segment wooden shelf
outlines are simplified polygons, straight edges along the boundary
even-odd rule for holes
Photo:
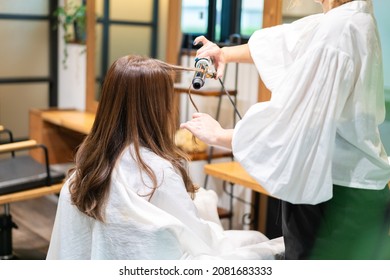
[[[199,90],[191,89],[191,94],[196,95],[207,97],[218,97],[227,93],[220,88],[213,89],[209,88],[211,89],[205,89]],[[176,94],[188,93],[188,87],[179,86],[175,86],[174,90]],[[228,90],[228,93],[232,96],[236,96],[237,94],[237,90]]]
[[[232,157],[233,155],[231,151],[222,149],[214,148],[212,154],[210,158],[213,159],[215,159],[227,157]],[[191,161],[208,160],[209,158],[209,149],[203,152],[195,153],[191,153],[189,154],[190,158]]]
[[[256,181],[251,177],[241,165],[237,162],[222,162],[224,163],[219,163],[205,164],[204,169],[205,173],[209,175],[220,179],[224,181],[230,182],[236,184],[252,189],[254,191],[270,196],[268,192]]]

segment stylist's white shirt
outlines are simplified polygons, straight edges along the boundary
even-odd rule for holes
[[[380,42],[370,1],[353,1],[322,14],[310,16],[292,23],[260,30],[253,34],[249,42],[250,52],[262,79],[272,93],[272,100],[252,106],[235,128],[233,138],[233,151],[236,158],[250,174],[268,191],[277,198],[293,203],[315,204],[328,200],[332,197],[332,184],[354,188],[373,189],[383,189],[390,178],[390,166],[378,132],[378,125],[384,121],[385,115],[382,60]]]

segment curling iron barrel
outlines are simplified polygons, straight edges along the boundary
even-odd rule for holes
[[[205,82],[205,78],[215,78],[216,74],[216,73],[211,71],[210,68],[210,60],[206,58],[198,58],[196,59],[195,60],[195,68],[199,69],[199,71],[196,71],[193,78],[192,83],[193,88],[198,90],[199,89],[204,86]]]

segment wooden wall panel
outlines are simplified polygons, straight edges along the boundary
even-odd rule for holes
[[[87,55],[86,86],[86,112],[96,113],[98,103],[95,98],[96,88],[95,90],[96,85],[95,76],[96,78],[95,68],[96,50],[95,46],[96,42],[96,36],[95,29],[96,25],[95,6],[95,0],[87,0],[87,33],[86,46],[87,50],[86,57]]]
[[[169,0],[168,14],[167,35],[166,58],[166,62],[173,64],[179,64],[179,59],[180,47],[182,38],[181,25],[181,12],[182,0]]]
[[[263,24],[263,28],[265,28],[277,25],[281,23],[282,21],[282,0],[264,0],[264,7]],[[260,102],[267,101],[270,99],[271,95],[270,91],[265,87],[264,83],[263,83],[260,78],[259,82],[258,91],[258,101]]]

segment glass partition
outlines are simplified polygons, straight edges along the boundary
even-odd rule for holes
[[[57,6],[57,1],[41,0],[0,0],[0,36],[1,40],[0,63],[0,123],[12,131],[17,139],[27,139],[29,134],[28,125],[29,121],[28,114],[30,108],[45,108],[51,106],[57,106],[57,35],[57,31],[51,27],[51,13]]]
[[[49,12],[49,0],[1,0],[0,10],[0,14],[1,13],[12,15],[47,15]]]
[[[132,1],[124,0],[111,0],[110,15],[110,19],[115,20],[122,21],[145,22],[153,22],[153,13],[154,5],[153,0]]]
[[[150,27],[140,26],[126,26],[119,25],[115,26],[112,26],[110,30],[109,61],[109,66],[118,58],[127,55],[131,54],[135,54],[149,56],[151,51],[150,41],[151,33],[152,31]]]
[[[158,52],[157,47],[158,16],[159,0],[127,1],[129,0],[97,0],[95,3],[95,12],[97,17],[97,21],[95,31],[96,36],[95,55],[96,55],[95,64],[96,78],[97,84],[102,84],[104,79],[105,74],[112,63],[120,57],[130,54],[137,54],[152,57],[156,57]],[[95,93],[96,100],[100,99],[100,90],[101,86],[95,86]]]
[[[244,37],[248,37],[252,35],[254,31],[255,31],[262,27],[263,17],[263,13],[264,1],[262,0],[261,1],[257,0],[242,0],[241,22],[240,27],[240,32]]]
[[[1,44],[0,61],[0,78],[24,77],[39,76],[49,76],[49,39],[47,34],[49,33],[49,21],[35,21],[27,22],[24,20],[0,20],[0,38],[12,38],[12,40],[2,40]]]
[[[13,132],[15,138],[24,138],[28,136],[29,126],[29,112],[30,108],[46,108],[49,101],[48,96],[49,88],[48,83],[28,83],[18,84],[14,83],[12,84],[0,84],[0,123]]]
[[[214,42],[227,43],[231,34],[239,34],[245,42],[254,31],[262,27],[263,18],[264,0],[200,0],[182,0],[182,7],[181,28],[186,39],[192,40],[195,36],[204,35]],[[183,47],[188,49],[188,42],[183,42]]]

